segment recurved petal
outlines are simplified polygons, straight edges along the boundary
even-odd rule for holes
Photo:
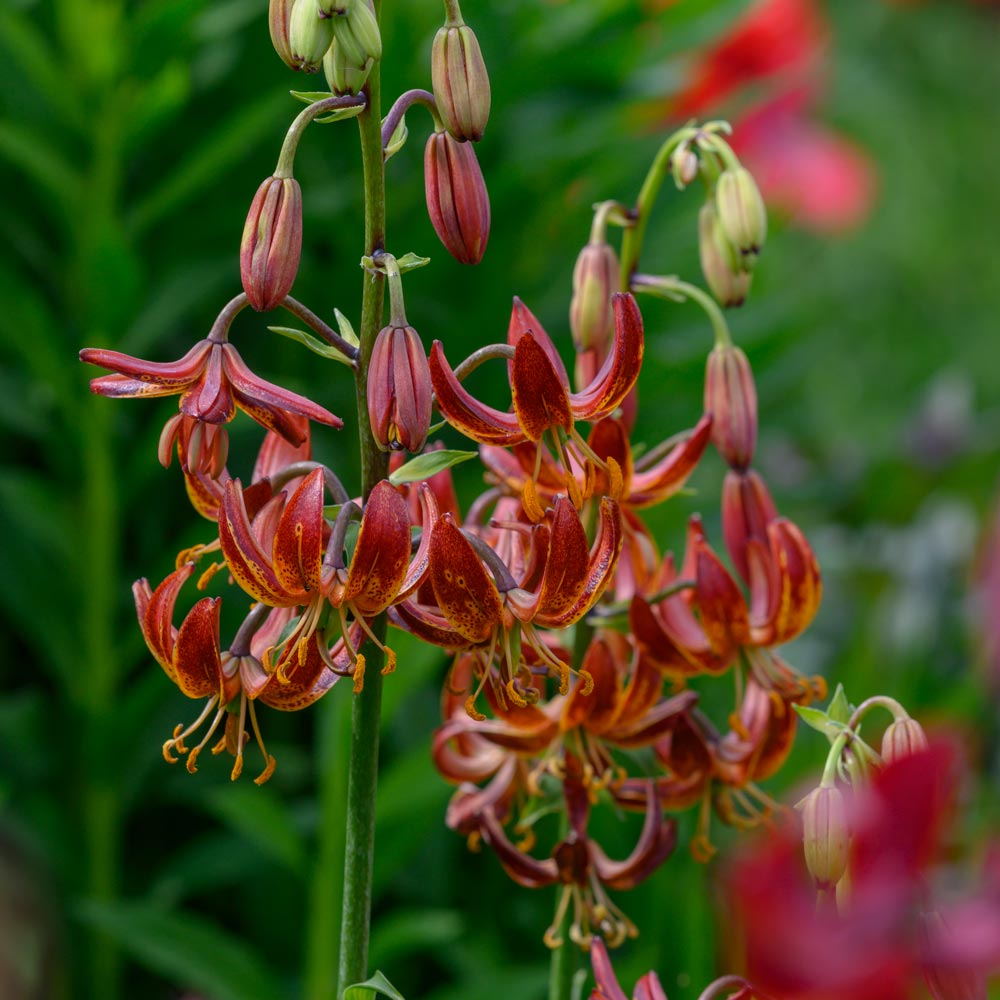
[[[776,568],[779,586],[773,590],[769,604],[767,621],[754,629],[754,639],[768,645],[785,643],[797,636],[810,624],[818,609],[822,592],[822,585],[819,567],[808,541],[795,524],[784,518],[778,518],[769,524],[767,529],[773,563]]]
[[[303,657],[294,659],[287,672],[288,683],[281,683],[275,675],[259,696],[263,703],[282,711],[295,711],[308,707],[329,691],[342,675],[329,668],[319,650],[319,644],[324,641],[318,631],[304,643]],[[328,652],[326,658],[347,672],[350,665],[350,658],[342,637]],[[355,649],[364,637],[359,626],[353,625],[350,630]]]
[[[272,553],[272,564],[275,576],[282,587],[289,592],[305,591],[314,593],[320,591],[324,545],[324,533],[325,521],[323,512],[324,482],[322,469],[315,469],[305,478],[285,504],[275,531]]]
[[[710,439],[712,423],[711,414],[705,414],[684,440],[679,443],[661,460],[647,469],[633,473],[631,480],[631,488],[627,490],[627,500],[630,506],[640,508],[662,502],[681,489],[699,462]]]
[[[408,597],[422,585],[429,570],[430,540],[433,528],[440,515],[437,499],[434,490],[426,481],[418,486],[418,494],[422,517],[421,516],[422,531],[419,545],[410,563],[396,600],[401,600]]]
[[[573,414],[570,407],[568,390],[561,380],[550,359],[531,332],[525,332],[516,345],[510,374],[513,404],[520,425],[530,440],[537,441],[547,429],[558,426],[568,430],[573,427]]]
[[[300,594],[287,591],[278,579],[271,564],[269,555],[265,553],[251,527],[244,500],[241,484],[238,479],[231,479],[226,484],[219,520],[219,537],[223,555],[236,582],[252,597],[274,607],[299,603]]]
[[[221,606],[221,598],[206,598],[198,601],[185,618],[178,631],[174,652],[175,680],[182,692],[190,698],[200,698],[218,694],[224,699],[219,630]]]
[[[708,544],[698,521],[695,542],[695,600],[700,616],[700,623],[713,651],[722,658],[733,654],[736,648],[749,642],[749,611],[742,593],[730,574]]]
[[[173,664],[173,655],[177,632],[173,624],[174,609],[180,589],[193,573],[196,565],[192,562],[188,562],[167,576],[154,591],[150,590],[148,581],[144,578],[136,582],[132,587],[139,623],[145,640],[150,651],[173,681],[178,681]]]
[[[514,414],[502,412],[480,402],[464,389],[445,358],[440,341],[435,341],[432,346],[429,362],[432,383],[438,410],[449,423],[467,437],[480,443],[508,446],[525,441],[526,436]]]
[[[594,936],[591,941],[590,950],[591,961],[594,973],[596,988],[589,1000],[627,1000],[626,995],[619,985],[604,942],[599,936]]]
[[[344,603],[352,603],[362,614],[371,615],[380,613],[395,600],[406,577],[410,559],[410,522],[405,500],[387,480],[381,480],[372,490],[365,504],[359,535],[351,562],[344,594]]]
[[[574,607],[587,581],[590,558],[585,530],[571,501],[566,496],[557,496],[551,522],[549,544],[539,591],[536,613],[546,616],[559,616],[567,613]]]
[[[474,643],[482,643],[488,639],[503,619],[503,609],[498,589],[481,562],[473,547],[455,524],[451,515],[446,514],[439,519],[432,532],[429,569],[430,579],[439,608],[451,626],[465,638]]]
[[[560,726],[565,731],[582,726],[595,735],[599,735],[605,732],[618,714],[622,687],[620,673],[608,641],[599,636],[591,642],[584,656],[581,667],[592,679],[593,687],[589,694],[583,695],[585,685],[581,679],[567,697],[560,719]]]
[[[557,351],[554,344],[535,315],[519,298],[515,296],[508,331],[508,344],[516,348],[519,341],[527,333],[531,333],[548,358],[561,384],[568,389],[570,384],[564,364]]]
[[[621,511],[617,502],[603,496],[600,503],[600,513],[597,535],[591,549],[585,578],[579,595],[568,609],[557,615],[536,615],[536,622],[549,627],[560,627],[574,623],[589,611],[601,596],[613,577],[622,545],[623,531]]]
[[[592,842],[591,849],[593,865],[601,882],[613,889],[629,889],[635,887],[656,870],[673,850],[676,842],[676,822],[663,817],[660,799],[654,782],[649,781],[648,786],[645,822],[635,847],[628,857],[621,861],[611,861],[597,844]]]
[[[615,293],[612,297],[615,326],[614,338],[607,356],[593,383],[578,393],[569,396],[574,415],[579,419],[596,421],[610,415],[624,400],[637,381],[644,352],[643,326],[640,312],[633,296],[627,293]]]
[[[205,364],[213,345],[207,340],[200,340],[183,357],[174,362],[160,363],[143,360],[115,351],[87,348],[80,352],[80,361],[109,369],[119,375],[95,379],[91,384],[92,391],[105,395],[163,395],[179,392],[196,380]],[[131,391],[125,391],[124,386],[133,380],[139,385],[130,387]],[[123,387],[118,391],[105,391],[114,386]],[[147,386],[145,391],[138,386]]]
[[[304,439],[300,426],[291,415],[301,415],[319,423],[336,428],[342,427],[343,423],[341,419],[309,399],[260,378],[250,370],[232,344],[226,343],[222,348],[223,368],[238,406],[261,425],[280,434],[293,445],[301,445]]]
[[[236,402],[223,368],[223,345],[213,344],[204,364],[195,380],[184,390],[179,404],[181,412],[200,421],[216,424],[225,423],[231,420],[235,414]]]
[[[486,807],[480,816],[480,828],[484,840],[493,850],[508,875],[517,883],[528,888],[539,888],[551,885],[556,882],[559,876],[557,862],[552,858],[538,860],[517,849],[510,841],[492,809]]]
[[[633,461],[628,432],[622,421],[612,418],[606,418],[593,425],[587,442],[598,457],[606,461],[613,457],[621,472],[624,483],[623,495],[627,497],[629,505],[633,506],[630,485],[634,471]],[[610,493],[610,485],[607,473],[602,469],[598,468],[593,492],[598,495],[606,495]]]
[[[446,618],[432,609],[407,599],[389,608],[389,620],[393,625],[418,637],[426,642],[451,650],[467,649],[480,643],[476,640],[471,640],[453,628]]]

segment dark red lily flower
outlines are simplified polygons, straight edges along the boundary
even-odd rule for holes
[[[188,698],[206,698],[204,708],[193,724],[177,726],[171,738],[162,745],[166,761],[176,763],[176,754],[187,754],[186,768],[194,774],[199,754],[225,718],[224,735],[211,752],[227,750],[236,758],[232,772],[233,781],[242,773],[247,713],[266,766],[255,782],[262,785],[274,771],[275,759],[266,752],[253,704],[258,700],[277,709],[291,711],[306,707],[325,694],[349,667],[346,642],[342,639],[332,648],[321,651],[315,643],[283,679],[264,669],[261,662],[267,648],[275,643],[293,618],[292,609],[275,609],[264,614],[253,610],[248,620],[256,627],[248,641],[237,639],[229,650],[222,652],[219,635],[221,598],[202,598],[189,611],[179,628],[173,625],[174,610],[180,589],[196,568],[189,562],[173,572],[153,591],[145,578],[132,585],[137,613],[147,646],[170,678]],[[184,742],[215,712],[201,743],[189,751]],[[227,710],[238,699],[238,711],[231,713]]]
[[[228,423],[238,407],[264,427],[282,435],[292,444],[299,445],[304,440],[297,417],[301,416],[335,428],[343,426],[341,419],[307,398],[259,378],[246,365],[224,332],[214,329],[207,338],[199,342],[178,361],[167,363],[150,362],[115,351],[89,348],[80,352],[81,361],[110,369],[116,373],[91,380],[93,393],[111,397],[153,397],[180,395],[180,413],[209,424]]]

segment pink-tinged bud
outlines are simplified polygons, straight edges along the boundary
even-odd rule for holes
[[[850,838],[846,806],[843,795],[837,786],[820,786],[808,795],[802,804],[803,839],[806,864],[819,889],[828,891],[834,889],[846,871],[848,858]]]
[[[271,39],[276,52],[285,64],[294,70],[298,68],[293,61],[289,39],[289,26],[292,7],[296,0],[269,0],[269,27]]]
[[[747,546],[749,541],[754,540],[764,547],[768,546],[768,524],[777,518],[777,511],[764,480],[753,470],[739,471],[729,470],[724,480],[721,505],[723,534],[727,550],[734,566],[744,581],[750,585],[750,576]]]
[[[449,133],[457,139],[479,141],[482,137],[489,117],[491,98],[489,78],[478,41],[472,29],[461,20],[457,22],[450,20],[437,31],[432,48],[432,76],[433,90],[439,113]]]
[[[455,259],[464,264],[479,264],[484,254],[489,236],[490,222],[490,206],[488,194],[473,146],[452,137],[448,132],[433,132],[426,143],[424,160],[426,201],[431,221],[440,240]]]
[[[270,177],[260,185],[251,205],[244,228],[240,252],[240,267],[243,286],[252,307],[258,311],[268,311],[278,306],[289,292],[295,280],[300,259],[302,238],[302,209],[301,188],[292,177]]]
[[[374,437],[382,450],[405,450],[418,453],[425,443],[431,421],[432,389],[429,364],[418,334],[412,326],[386,326],[377,336],[369,364],[367,390],[369,416]]]
[[[716,204],[722,229],[726,237],[738,252],[743,270],[752,270],[766,237],[767,223],[766,209],[760,192],[751,174],[743,167],[725,169],[719,178],[716,189]]]
[[[881,747],[881,753],[884,763],[888,764],[927,749],[928,741],[922,726],[912,717],[896,718],[887,728],[883,736]]]
[[[712,440],[716,448],[730,466],[739,470],[746,469],[752,461],[757,437],[757,398],[752,372],[746,354],[739,347],[729,344],[716,346],[709,355],[707,362],[704,401],[704,411],[713,415]]]
[[[738,306],[744,302],[751,283],[751,274],[741,269],[739,256],[724,234],[714,204],[706,203],[699,213],[699,254],[703,274],[714,297],[726,308]]]
[[[606,352],[613,333],[614,323],[611,302],[611,295],[619,289],[619,262],[614,249],[606,242],[585,244],[578,256],[573,272],[573,294],[570,307],[570,325],[577,352],[595,348]]]

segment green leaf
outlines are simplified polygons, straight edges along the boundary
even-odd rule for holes
[[[425,453],[412,459],[390,474],[389,481],[396,486],[412,482],[417,482],[428,479],[439,472],[477,456],[477,452],[444,449]]]
[[[353,368],[353,360],[349,358],[331,345],[325,343],[309,333],[294,328],[277,326],[269,326],[269,331],[300,343],[314,353],[326,358],[342,363]]]
[[[831,719],[826,712],[815,708],[792,704],[794,709],[802,720],[813,729],[824,734],[832,742],[844,728],[844,724],[836,720]]]
[[[402,149],[408,138],[408,129],[406,123],[406,116],[404,114],[391,135],[385,149],[384,158],[386,162],[394,155]],[[385,121],[383,118],[383,126]]]
[[[405,1000],[379,970],[371,978],[362,983],[351,985],[346,988],[343,995],[343,1000],[372,1000],[378,993],[393,1000]]]
[[[342,338],[355,347],[360,347],[360,340],[349,320],[339,309],[335,308],[334,311],[340,334]]]
[[[349,120],[359,116],[364,109],[364,105],[357,105],[336,109],[316,117],[313,121],[320,124]]]
[[[328,99],[334,96],[330,91],[325,92],[321,91],[316,92],[310,91],[301,91],[291,90],[289,93],[296,99],[308,105],[315,103],[318,101]]]
[[[836,690],[827,707],[827,713],[830,719],[836,722],[846,725],[853,711],[853,707],[848,700],[842,684],[838,684]]]
[[[395,259],[401,274],[424,266],[430,262],[430,258],[418,256],[413,251]]]
[[[203,994],[211,1000],[274,1000],[284,995],[279,982],[256,956],[255,949],[202,918],[185,912],[168,912],[145,904],[121,902],[109,903],[86,900],[77,905],[75,915],[85,923],[104,931],[116,939],[140,964],[182,987]]]

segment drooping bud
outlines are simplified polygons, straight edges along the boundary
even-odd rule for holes
[[[290,55],[289,65],[295,69],[310,73],[318,71],[329,48],[333,37],[332,19],[321,16],[315,0],[291,0],[291,10],[288,26],[288,47]]]
[[[439,113],[449,133],[457,139],[479,141],[482,137],[488,120],[491,101],[489,78],[477,38],[472,29],[463,20],[457,2],[453,2],[447,22],[437,31],[432,48],[432,78],[433,90]]]
[[[369,416],[374,437],[382,450],[404,450],[417,453],[423,448],[431,422],[432,390],[428,360],[419,336],[412,326],[390,326],[383,327],[376,338],[369,366],[367,395]]]
[[[289,40],[289,25],[291,13],[295,0],[269,0],[269,28],[271,40],[276,52],[285,64],[294,70],[298,68],[293,60]]]
[[[699,166],[699,159],[688,143],[683,143],[671,154],[670,167],[677,189],[682,190],[694,181],[698,174]]]
[[[885,764],[889,764],[902,758],[927,749],[928,741],[922,726],[913,718],[907,716],[895,719],[887,728],[883,736],[881,747],[881,755]]]
[[[573,294],[570,307],[570,325],[577,352],[607,345],[612,335],[614,323],[610,296],[619,288],[619,262],[613,247],[605,241],[589,243],[583,247],[578,256],[573,272]]]
[[[744,581],[750,585],[750,576],[747,546],[751,539],[766,547],[768,543],[768,524],[777,518],[777,511],[767,487],[760,475],[751,469],[743,471],[728,470],[724,480],[721,505],[723,534],[727,550],[734,566]]]
[[[301,190],[295,178],[271,176],[262,183],[255,194],[245,224],[240,251],[240,267],[243,286],[252,307],[259,311],[268,311],[278,306],[290,290],[297,274],[302,244],[302,203]]]
[[[757,400],[754,382],[748,359],[741,349],[731,344],[718,344],[710,353],[707,360],[704,400],[704,411],[713,415],[712,441],[718,451],[731,467],[739,470],[746,469],[752,461],[757,437]]]
[[[344,64],[367,74],[372,62],[380,60],[382,55],[382,45],[380,31],[374,9],[367,0],[354,0],[347,9],[346,13],[331,19],[333,32],[340,54],[338,58],[343,60]]]
[[[367,80],[374,62],[371,58],[366,62],[365,66],[360,69],[345,60],[343,47],[339,45],[335,37],[323,60],[324,73],[331,91],[334,95],[352,95],[360,92]]]
[[[808,795],[802,803],[803,841],[806,864],[819,889],[828,891],[834,889],[846,871],[848,858],[850,838],[846,806],[843,795],[838,787],[821,785]]]
[[[743,166],[724,170],[716,185],[716,203],[722,229],[726,237],[739,253],[742,269],[751,271],[765,239],[767,226],[766,208],[758,188],[751,174]]]
[[[490,222],[490,206],[488,194],[473,145],[455,139],[446,131],[436,131],[428,138],[424,159],[426,201],[431,221],[440,240],[455,259],[464,264],[479,264],[484,254],[489,236]]]
[[[752,275],[742,269],[738,253],[725,236],[714,204],[709,202],[703,205],[699,215],[699,253],[702,270],[710,291],[724,307],[735,307],[743,303],[749,290]]]

